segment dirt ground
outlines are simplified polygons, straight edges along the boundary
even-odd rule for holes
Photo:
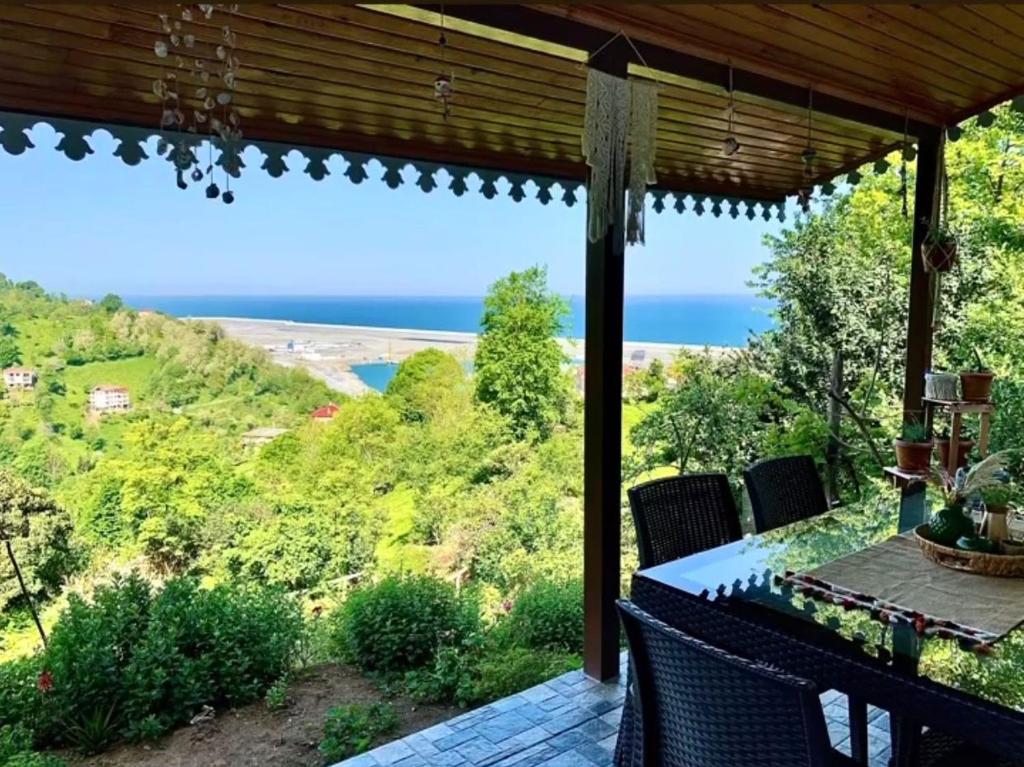
[[[289,689],[289,705],[282,711],[270,711],[262,701],[240,709],[221,712],[210,722],[184,727],[154,743],[123,745],[91,758],[68,757],[71,767],[318,767],[324,763],[317,749],[322,733],[324,715],[329,708],[339,704],[376,702],[381,699],[381,691],[351,668],[330,664],[303,671]],[[412,733],[457,715],[459,710],[451,707],[414,703],[405,697],[391,699],[400,720],[400,730],[388,739]]]

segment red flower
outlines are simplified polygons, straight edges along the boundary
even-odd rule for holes
[[[54,679],[52,674],[49,670],[43,670],[40,674],[37,681],[37,688],[40,693],[45,694],[51,692],[54,687]]]

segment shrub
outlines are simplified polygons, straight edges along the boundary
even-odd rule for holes
[[[27,732],[34,732],[42,728],[46,712],[46,701],[39,688],[39,679],[42,668],[42,659],[38,656],[8,661],[0,665],[0,727],[18,727]]]
[[[570,653],[581,653],[583,644],[583,587],[580,581],[540,582],[525,589],[514,604],[503,628],[512,643],[536,650],[549,650]]]
[[[289,669],[303,623],[297,604],[279,592],[224,585],[206,591],[189,579],[172,580],[155,596],[147,583],[135,575],[97,589],[91,604],[74,595],[56,624],[42,662],[49,682],[43,706],[35,705],[37,739],[44,745],[70,743],[88,751],[100,750],[118,737],[153,738],[175,725],[188,721],[203,705],[239,705],[257,699]],[[7,693],[0,682],[0,702],[6,696],[32,701],[26,687],[31,668],[0,669],[18,683]]]
[[[324,737],[319,746],[320,751],[326,761],[331,764],[368,750],[374,740],[397,729],[399,723],[397,715],[391,705],[386,703],[376,703],[371,705],[361,704],[334,707],[327,712],[324,728]]]
[[[375,584],[363,587],[353,592],[337,613],[333,632],[333,645],[341,657],[366,671],[385,672],[402,672],[432,663],[440,647],[458,645],[479,628],[479,609],[475,599],[458,596],[452,586],[437,578],[407,575],[388,577]]]
[[[476,672],[477,680],[473,688],[473,700],[466,703],[484,702],[506,697],[542,683],[581,666],[581,658],[577,655],[556,651],[542,651],[521,647],[514,647],[486,655],[480,662]]]
[[[268,709],[272,711],[280,711],[287,707],[288,703],[288,676],[282,676],[271,685],[267,691],[265,697],[265,702]]]
[[[32,752],[32,734],[26,729],[19,726],[0,726],[0,767],[64,767],[64,762],[56,757]]]

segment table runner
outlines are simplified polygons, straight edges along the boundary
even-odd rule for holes
[[[808,573],[787,573],[786,580],[808,595],[851,608],[867,609],[883,620],[909,622],[922,634],[937,634],[985,645],[1000,639],[1024,621],[1024,579],[985,576],[953,570],[934,563],[925,557],[910,533],[905,533],[819,567]]]

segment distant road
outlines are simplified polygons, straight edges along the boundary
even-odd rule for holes
[[[418,351],[433,347],[450,353],[460,360],[469,361],[474,355],[478,337],[475,333],[303,323],[279,320],[244,319],[223,317],[191,317],[186,319],[216,322],[230,338],[268,350],[276,362],[283,365],[304,368],[337,390],[349,394],[360,394],[371,390],[351,369],[353,365],[383,362],[400,362]],[[625,342],[623,363],[645,366],[656,358],[668,363],[680,349],[700,350],[706,347],[658,343]],[[584,345],[582,339],[560,339],[568,356],[575,360],[584,359]],[[712,351],[722,353],[726,348],[714,347]]]

